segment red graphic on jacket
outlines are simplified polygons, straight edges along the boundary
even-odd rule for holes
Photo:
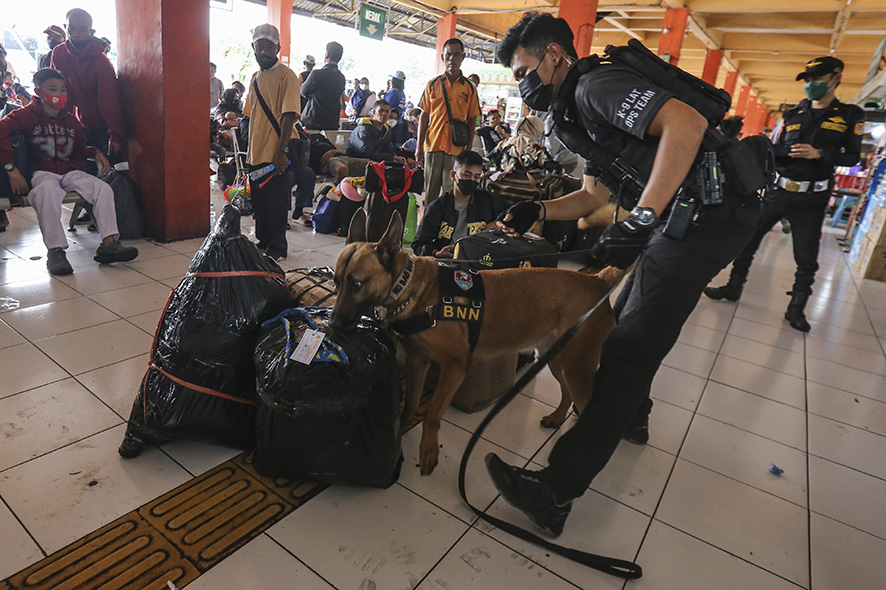
[[[66,80],[69,110],[75,114],[84,128],[92,130],[101,130],[107,128],[111,141],[121,143],[124,137],[118,83],[113,67],[104,52],[105,45],[93,37],[82,53],[76,53],[70,40],[54,48],[51,57],[51,67],[62,73]]]
[[[0,121],[0,163],[13,162],[13,148],[9,135],[15,131],[21,131],[28,142],[30,159],[34,170],[48,171],[62,175],[73,170],[82,170],[84,160],[95,155],[97,150],[93,147],[87,147],[84,129],[75,116],[62,109],[56,117],[50,117],[43,109],[39,100],[35,100],[26,107],[12,111]]]

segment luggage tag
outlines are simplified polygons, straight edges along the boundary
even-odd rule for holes
[[[307,328],[295,350],[290,357],[291,359],[304,364],[311,364],[324,339],[325,333]]]

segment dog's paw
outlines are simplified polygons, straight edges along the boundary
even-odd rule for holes
[[[437,466],[439,457],[439,450],[436,444],[429,446],[422,445],[420,449],[420,475],[430,475]]]
[[[540,422],[542,427],[547,428],[552,428],[552,429],[560,427],[565,421],[566,415],[561,415],[557,412],[554,412],[542,418]]]

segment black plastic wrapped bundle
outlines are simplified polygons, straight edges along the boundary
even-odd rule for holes
[[[274,477],[308,478],[332,484],[387,487],[397,481],[402,460],[399,418],[401,387],[396,361],[396,349],[391,337],[374,321],[362,317],[356,329],[343,333],[334,332],[327,326],[331,308],[301,307],[288,310],[266,323],[255,349],[258,399],[258,441],[255,464],[260,473]],[[290,357],[308,328],[325,333],[323,344],[309,365]]]
[[[202,440],[245,449],[253,448],[255,441],[255,374],[252,356],[262,323],[289,306],[289,298],[282,270],[274,261],[262,254],[252,242],[240,234],[240,213],[228,204],[190,264],[187,275],[171,294],[155,335],[150,365],[134,402],[126,435],[119,451],[123,457],[135,457],[146,444],[156,444],[182,438]]]

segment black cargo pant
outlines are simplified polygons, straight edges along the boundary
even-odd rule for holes
[[[747,279],[753,259],[763,239],[779,219],[786,218],[790,222],[794,257],[797,267],[793,292],[811,294],[815,275],[819,267],[817,260],[819,252],[825,210],[830,196],[830,190],[813,193],[799,193],[789,192],[783,189],[778,189],[767,194],[759,227],[749,243],[735,259],[729,282],[733,284],[743,284]]]
[[[267,249],[269,255],[276,256],[283,256],[287,254],[288,244],[286,238],[286,228],[288,212],[290,201],[290,179],[288,174],[275,174],[263,187],[259,186],[268,178],[261,178],[250,182],[251,196],[255,221],[255,234],[261,249]],[[260,164],[252,167],[256,169],[261,168],[268,164]]]
[[[540,475],[560,497],[569,498],[582,495],[598,472],[605,466],[638,411],[649,398],[652,381],[662,361],[674,345],[686,320],[695,307],[705,286],[742,250],[752,235],[759,219],[759,203],[755,200],[739,206],[733,202],[705,208],[682,241],[674,240],[656,231],[625,285],[614,307],[619,322],[603,346],[600,367],[595,377],[592,399],[574,426],[559,439],[549,456],[549,465]]]

